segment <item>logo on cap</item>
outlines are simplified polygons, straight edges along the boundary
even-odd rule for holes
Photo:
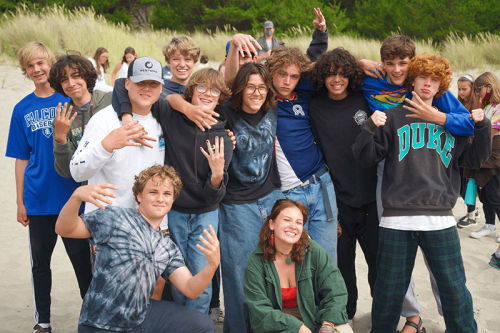
[[[145,64],[145,67],[149,69],[153,67],[153,64],[149,61],[148,60]]]

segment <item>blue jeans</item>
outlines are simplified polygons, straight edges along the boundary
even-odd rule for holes
[[[268,215],[269,215],[276,200],[284,198],[280,190],[276,190],[266,196],[251,203],[243,204],[225,204],[221,203],[219,209],[219,216],[220,226],[219,235],[221,247],[221,264],[224,299],[225,313],[223,332],[240,333],[249,332],[250,328],[248,309],[245,299],[243,286],[245,269],[249,257],[257,247],[259,239],[259,232]]]
[[[328,252],[337,266],[337,213],[336,196],[330,174],[327,172],[320,177],[321,183],[318,179],[315,183],[311,182],[309,185],[296,187],[287,191],[283,191],[283,195],[288,199],[301,202],[307,207],[309,215],[307,223],[304,226],[309,232],[311,238],[317,242],[320,246]],[[327,217],[322,190],[323,182],[327,188],[328,197],[333,213],[333,220],[329,222]]]
[[[217,233],[219,224],[218,215],[218,209],[214,211],[202,214],[187,214],[181,213],[171,210],[168,214],[170,236],[175,243],[179,248],[185,260],[187,267],[193,276],[197,274],[206,266],[208,262],[205,254],[196,247],[196,243],[202,245],[199,236],[203,234],[203,229],[209,230],[209,225],[211,225]],[[197,299],[193,300],[188,298],[179,291],[172,285],[172,294],[176,303],[198,311],[208,315],[212,293],[212,288],[211,283]]]

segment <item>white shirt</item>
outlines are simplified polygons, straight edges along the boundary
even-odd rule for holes
[[[147,116],[133,114],[134,120],[138,120],[148,131],[148,135],[156,139],[156,142],[149,142],[154,148],[130,146],[115,150],[111,153],[105,150],[101,144],[104,138],[115,129],[120,128],[122,124],[111,105],[94,115],[87,124],[84,134],[75,153],[72,158],[70,165],[70,170],[73,178],[78,182],[88,180],[89,185],[100,183],[110,183],[117,186],[118,190],[109,190],[116,194],[117,198],[109,198],[115,206],[126,208],[137,208],[138,206],[133,195],[132,188],[135,181],[134,176],[139,174],[143,170],[156,164],[164,165],[165,143],[160,124],[154,118],[150,112]],[[94,205],[86,202],[85,214],[98,208]],[[162,228],[164,228],[165,217]]]

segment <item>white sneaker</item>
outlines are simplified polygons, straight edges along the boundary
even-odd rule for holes
[[[482,237],[487,236],[491,234],[496,234],[496,231],[493,231],[490,229],[485,225],[480,229],[476,231],[472,232],[471,231],[470,237],[476,239]]]

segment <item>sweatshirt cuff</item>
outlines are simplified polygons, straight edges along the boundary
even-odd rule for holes
[[[477,123],[475,123],[475,127],[483,127],[487,125],[491,121],[485,116],[482,121],[481,121]]]
[[[364,123],[365,128],[372,133],[374,133],[377,128],[377,126],[376,126],[370,116]]]

